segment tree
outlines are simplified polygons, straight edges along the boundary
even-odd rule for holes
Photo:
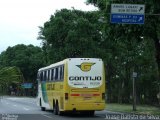
[[[89,3],[93,4],[99,8],[99,11],[87,12],[76,10],[71,10],[63,9],[59,11],[52,15],[49,21],[45,22],[43,27],[40,27],[39,38],[42,42],[43,46],[42,46],[46,64],[50,64],[61,60],[65,58],[72,57],[96,57],[101,58],[105,61],[107,70],[107,79],[108,97],[111,102],[127,103],[131,103],[132,91],[132,79],[131,75],[133,71],[138,71],[138,80],[137,92],[138,90],[137,98],[139,102],[152,103],[157,102],[156,95],[158,91],[158,85],[159,81],[158,76],[157,57],[155,57],[157,49],[154,45],[156,39],[151,39],[152,35],[147,33],[149,27],[150,28],[155,29],[150,23],[150,21],[147,17],[147,25],[134,25],[112,24],[110,22],[110,6],[113,1],[107,0],[88,0],[88,4]],[[120,0],[115,3],[135,3],[133,0],[127,1],[129,0],[122,1]],[[136,2],[136,4],[143,3],[143,0],[140,0]],[[151,2],[146,2],[147,7],[153,3]],[[150,83],[151,87],[147,85]],[[153,89],[149,89],[152,87]]]
[[[35,47],[32,45],[28,45],[28,46],[21,44],[22,45],[17,45],[13,47],[8,47],[6,51],[2,52],[0,56],[1,66],[0,66],[1,68],[6,67],[16,66],[17,67],[22,71],[25,81],[26,82],[35,82],[36,80],[37,70],[43,66],[44,66],[43,59],[42,51],[41,48],[37,47]]]
[[[0,80],[1,92],[5,92],[3,91],[7,92],[9,88],[9,86],[13,83],[17,84],[21,84],[23,81],[23,75],[20,70],[19,68],[15,67],[5,67],[1,69],[0,70]]]
[[[149,102],[152,103],[156,101],[156,95],[158,91],[159,77],[158,79],[157,69],[160,69],[159,54],[160,56],[159,35],[159,18],[156,14],[160,13],[160,1],[156,0],[152,1],[148,1],[140,0],[136,1],[132,0],[128,1],[129,0],[119,0],[115,1],[109,0],[87,0],[87,2],[94,5],[98,7],[103,19],[101,21],[105,23],[102,30],[102,34],[105,39],[103,44],[107,47],[107,42],[112,40],[110,48],[112,52],[111,58],[107,60],[108,66],[108,80],[107,80],[111,87],[109,90],[108,94],[112,93],[112,95],[108,97],[113,100],[114,98],[118,99],[118,102],[122,102],[127,96],[127,102],[131,94],[131,73],[136,70],[139,75],[138,79],[140,79],[139,85],[137,87],[139,94],[136,98],[142,98],[140,94],[143,94],[145,97],[145,99],[150,99]],[[110,24],[110,8],[112,3],[137,4],[145,4],[146,8],[146,16],[144,25],[136,25],[114,24]],[[147,85],[153,85],[151,91],[149,91],[150,87]],[[147,49],[149,43],[151,46]],[[118,78],[114,77],[118,75]],[[116,95],[118,92],[118,98]],[[141,88],[142,84],[144,86]],[[157,66],[158,63],[158,68]]]
[[[50,64],[63,59],[71,57],[97,57],[104,54],[103,53],[101,46],[101,39],[99,28],[100,30],[100,24],[98,24],[97,25],[99,16],[98,12],[85,12],[77,10],[71,10],[63,9],[61,10],[56,12],[55,15],[52,15],[49,21],[45,22],[43,27],[40,27],[39,38],[41,41],[42,39],[43,46],[42,46],[46,59],[45,59],[47,64]]]

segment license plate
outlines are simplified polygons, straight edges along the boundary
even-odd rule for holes
[[[91,100],[91,97],[85,97],[82,99],[87,100]]]
[[[87,97],[87,98],[92,96],[92,94],[81,94],[81,96],[86,97]]]

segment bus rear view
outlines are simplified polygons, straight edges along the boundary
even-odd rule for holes
[[[83,112],[88,114],[93,115],[95,110],[104,110],[105,106],[105,74],[103,61],[101,59],[91,58],[72,58],[67,60],[66,75],[67,81],[65,82],[66,84],[64,89],[65,93],[65,97],[64,110],[67,111],[78,111]]]

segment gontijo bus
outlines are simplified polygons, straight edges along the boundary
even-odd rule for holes
[[[41,108],[41,110],[50,109],[52,109],[56,115],[58,114],[60,115],[66,111],[77,111],[87,113],[90,115],[94,115],[94,111],[97,110],[103,110],[105,107],[105,78],[104,65],[102,60],[101,59],[93,58],[69,58],[57,63],[49,65],[49,66],[42,68],[38,70],[37,81],[38,79],[38,104]]]

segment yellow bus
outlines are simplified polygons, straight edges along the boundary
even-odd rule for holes
[[[105,76],[104,65],[102,59],[96,58],[69,58],[62,61],[48,66],[40,69],[39,68],[37,77],[38,83],[38,93],[37,102],[39,106],[40,106],[42,111],[49,109],[53,110],[54,114],[57,115],[61,115],[65,112],[69,111],[86,113],[89,115],[94,115],[95,110],[104,110],[105,106]]]

